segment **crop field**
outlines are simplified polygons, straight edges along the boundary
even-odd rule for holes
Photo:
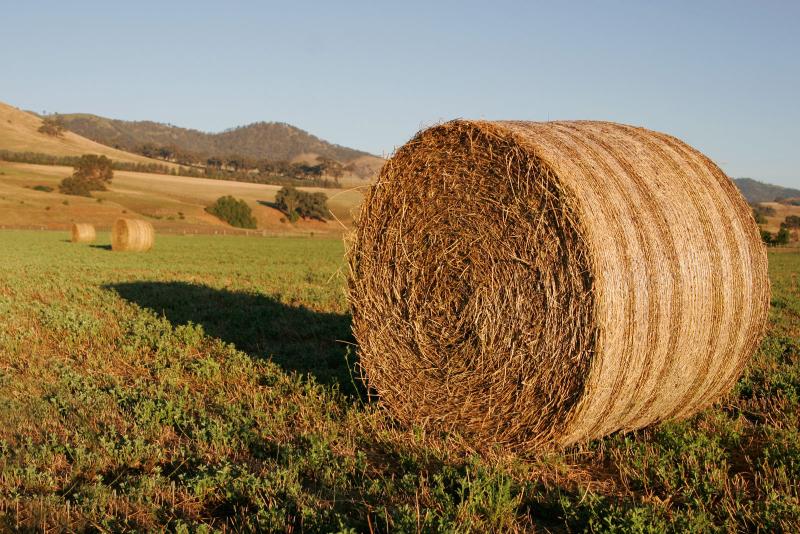
[[[768,335],[735,389],[717,405],[685,421],[667,423],[629,434],[618,434],[561,452],[545,451],[526,457],[473,451],[456,435],[432,435],[396,424],[359,383],[345,292],[344,247],[338,238],[157,235],[155,249],[145,254],[111,252],[109,234],[100,232],[96,245],[70,244],[66,232],[4,230],[0,238],[0,529],[122,531],[126,530],[330,532],[529,531],[800,531],[800,252],[769,252],[773,296]]]

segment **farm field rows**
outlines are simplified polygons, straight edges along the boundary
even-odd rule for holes
[[[800,531],[800,252],[771,250],[772,307],[767,338],[729,397],[693,418],[607,438],[561,452],[544,452],[524,458],[472,451],[457,435],[439,436],[399,426],[386,415],[358,381],[345,292],[346,267],[340,238],[157,235],[155,249],[145,254],[110,252],[108,234],[101,232],[95,245],[70,244],[66,232],[0,230],[0,419],[0,525],[8,529],[177,530],[206,528],[277,531],[578,531],[694,531]],[[119,172],[115,186],[143,192],[147,180]],[[191,201],[176,185],[175,198]]]

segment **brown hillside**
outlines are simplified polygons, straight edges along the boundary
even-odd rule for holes
[[[367,153],[327,142],[301,129],[285,123],[261,122],[229,129],[218,133],[210,133],[149,121],[126,121],[107,118],[89,114],[67,114],[62,116],[66,125],[71,131],[108,146],[116,146],[133,151],[144,145],[149,144],[159,147],[169,147],[206,157],[230,157],[235,156],[256,159],[265,159],[277,161],[307,160],[312,162],[319,156],[346,163],[365,158],[383,161]]]
[[[116,161],[147,164],[162,163],[145,157],[109,147],[68,131],[62,136],[56,137],[38,132],[43,120],[37,116],[4,103],[0,102],[0,150],[6,150],[14,152],[33,152],[57,156],[78,156],[91,153],[104,155]]]

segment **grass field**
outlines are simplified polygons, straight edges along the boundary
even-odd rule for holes
[[[95,246],[69,244],[66,232],[0,231],[0,450],[0,515],[4,528],[88,530],[231,530],[376,532],[485,531],[799,531],[800,520],[800,253],[770,252],[773,295],[768,337],[730,396],[694,418],[624,435],[617,435],[563,452],[545,452],[525,458],[475,454],[455,436],[430,435],[397,426],[350,376],[354,363],[344,289],[343,247],[338,239],[158,236],[154,251],[139,255],[109,252],[105,233]]]

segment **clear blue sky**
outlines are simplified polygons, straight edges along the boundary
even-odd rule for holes
[[[121,119],[150,119],[212,132],[260,120],[289,122],[330,141],[380,154],[389,153],[425,125],[457,117],[497,119],[604,119],[640,125],[676,135],[706,153],[734,177],[748,176],[800,188],[800,2],[501,2],[220,2],[49,2],[1,0],[0,100],[22,108],[50,112],[88,112]]]

